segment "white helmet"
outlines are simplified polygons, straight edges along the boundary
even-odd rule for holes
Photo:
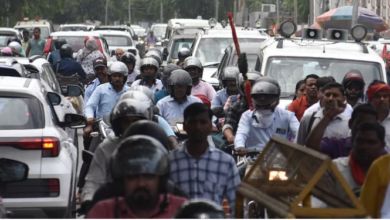
[[[14,42],[10,42],[8,46],[14,50],[20,53],[22,52],[22,47],[18,42],[12,41]]]
[[[108,71],[108,75],[112,75],[114,73],[120,73],[124,75],[126,78],[128,75],[128,70],[127,66],[122,62],[120,61],[116,61],[112,63],[109,67]]]

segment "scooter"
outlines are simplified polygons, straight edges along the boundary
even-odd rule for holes
[[[4,206],[2,200],[2,199],[5,195],[7,191],[7,184],[12,183],[21,182],[26,180],[28,175],[29,169],[28,165],[19,161],[9,159],[5,158],[1,158],[0,161],[0,214],[0,218],[12,218],[14,217],[12,211],[7,211]]]

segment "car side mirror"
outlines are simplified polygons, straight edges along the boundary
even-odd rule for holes
[[[77,114],[73,114],[67,113],[69,114],[65,114],[63,122],[60,122],[60,127],[64,127],[62,128],[68,127],[73,129],[82,128],[86,127],[87,123],[87,122],[86,118],[82,115]]]
[[[212,110],[214,115],[215,116],[219,118],[224,118],[225,116],[225,111],[223,107],[219,106],[216,106],[218,107],[214,107]]]
[[[0,178],[0,182],[5,183],[20,182],[26,180],[28,175],[29,169],[28,165],[19,161],[14,160],[5,158],[1,158],[0,161],[0,174],[1,172]]]
[[[162,43],[163,47],[167,48],[169,43],[169,40],[168,39],[164,39],[163,41],[163,45]]]
[[[48,92],[48,98],[52,105],[53,106],[55,106],[60,105],[60,104],[62,100],[60,96],[61,95],[56,94],[58,93]]]
[[[80,96],[84,96],[83,90],[78,86],[76,85],[67,85],[66,89],[66,93],[65,91],[64,96],[69,96],[73,97]]]
[[[132,36],[132,39],[136,41],[138,41],[138,34],[137,36],[136,34]]]

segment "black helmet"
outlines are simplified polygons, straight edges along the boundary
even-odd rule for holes
[[[56,50],[60,50],[62,46],[62,45],[67,44],[67,41],[64,39],[58,39],[54,41],[54,45],[56,49]]]
[[[66,44],[64,44],[63,46],[62,44],[60,51],[60,55],[61,59],[68,58],[73,58],[73,51],[70,45]]]
[[[191,94],[192,84],[192,79],[190,75],[187,71],[181,69],[177,70],[174,70],[168,80],[168,87],[169,91],[168,92],[173,98],[174,96],[173,88],[172,87],[176,85],[187,86],[187,89],[186,94],[189,95]]]
[[[262,78],[258,79],[252,87],[251,92],[252,101],[258,109],[274,109],[279,103],[281,89],[277,81],[277,80],[274,79],[270,77],[260,77]],[[258,98],[258,95],[263,95],[261,94],[272,95],[272,99],[267,100],[263,100]]]
[[[261,76],[260,72],[252,70],[253,71],[249,71],[247,74],[248,79],[252,86],[253,86],[256,81],[262,77],[262,74]],[[246,96],[244,89],[244,83],[242,74],[238,74],[236,80],[236,84],[238,88],[239,92],[242,96]]]
[[[175,70],[181,69],[180,67],[173,63],[170,63],[168,64],[164,67],[163,74],[161,79],[162,83],[166,89],[168,86],[168,79],[171,75],[171,73]]]
[[[135,99],[125,98],[127,99],[122,99],[117,102],[112,111],[110,115],[110,120],[111,126],[115,134],[115,135],[119,137],[122,133],[122,132],[119,126],[119,123],[122,117],[130,116],[139,117],[142,119],[149,119],[150,115],[148,108],[146,105]]]
[[[166,184],[170,170],[170,158],[167,149],[157,140],[155,138],[144,135],[133,135],[125,138],[120,142],[111,157],[110,164],[110,171],[114,180],[119,180],[129,176],[146,174],[155,175],[163,177],[160,181],[160,187],[166,187]],[[161,191],[165,189],[160,188]]]
[[[162,64],[162,59],[160,54],[154,50],[152,51],[150,51],[145,54],[144,58],[148,58],[149,57],[155,59],[158,63],[159,67],[158,65],[158,69]]]
[[[147,120],[140,120],[130,125],[123,134],[122,138],[131,137],[129,136],[138,135],[146,135],[154,138],[161,142],[165,148],[169,151],[170,147],[170,142],[165,130],[157,123],[153,121]]]
[[[134,68],[135,67],[136,59],[134,55],[130,52],[125,52],[121,57],[120,61],[126,64],[129,63],[133,64]]]
[[[10,37],[10,39],[9,37],[6,45],[8,45],[12,42],[17,42],[21,45],[22,45],[21,40],[19,38],[15,37]]]
[[[153,115],[153,108],[154,102],[148,96],[148,95],[141,91],[137,90],[129,90],[120,96],[118,102],[119,100],[130,99],[134,99],[138,101],[138,103],[141,103],[146,106],[149,112],[148,117],[147,119],[151,120]]]
[[[179,49],[178,54],[179,61],[182,62],[188,57],[190,57],[192,55],[190,50],[188,48],[184,47],[183,47]]]
[[[154,80],[156,79],[158,74],[159,66],[158,62],[153,58],[149,57],[145,57],[141,62],[140,71],[141,69],[141,74],[142,79],[147,81],[150,80]],[[146,74],[144,73],[144,69],[146,66],[150,66],[154,68],[155,69],[155,73],[153,74]]]
[[[193,80],[199,80],[200,77],[201,79],[203,72],[203,66],[201,62],[198,58],[192,56],[185,59],[183,69],[187,71],[188,71],[189,68],[193,68],[195,67],[199,69],[199,73],[196,75],[190,75]]]
[[[175,214],[172,218],[181,219],[225,219],[226,217],[225,213],[222,207],[222,206],[219,205],[209,200],[201,199],[193,199],[184,203]]]
[[[237,77],[240,73],[239,68],[235,66],[228,66],[224,68],[220,76],[220,84],[222,84],[224,89],[226,86],[226,81],[232,80],[236,81]]]
[[[346,92],[346,90],[349,84],[351,84],[351,82],[356,82],[360,84],[362,89],[360,91],[359,97],[355,97],[358,98],[359,98],[363,96],[364,94],[364,88],[365,84],[364,79],[361,72],[360,71],[356,69],[352,69],[345,75],[343,80],[342,83],[343,86]],[[351,98],[349,93],[345,92],[347,97],[347,98]]]

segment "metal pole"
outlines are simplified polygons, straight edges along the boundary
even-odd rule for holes
[[[218,19],[218,11],[219,7],[218,9],[219,4],[218,0],[214,0],[215,4],[215,19],[219,20]]]
[[[131,15],[132,17],[131,10],[131,0],[129,0],[128,5],[129,20],[129,24],[131,25],[132,21]]]
[[[108,10],[109,0],[106,0],[105,15],[105,25],[107,25],[108,17]]]
[[[310,27],[313,23],[313,8],[314,4],[313,0],[309,0],[310,4],[310,8],[309,12],[310,10],[309,17],[309,25]]]
[[[160,23],[163,23],[163,1],[161,0],[160,3]]]
[[[298,23],[297,18],[297,0],[294,0],[294,21],[296,25]]]
[[[279,27],[280,18],[279,11],[279,0],[277,0],[276,3],[277,18],[277,24],[276,25],[278,29]]]
[[[353,15],[351,24],[351,28],[355,26],[357,23],[358,17],[359,1],[360,0],[354,0],[353,5]]]

